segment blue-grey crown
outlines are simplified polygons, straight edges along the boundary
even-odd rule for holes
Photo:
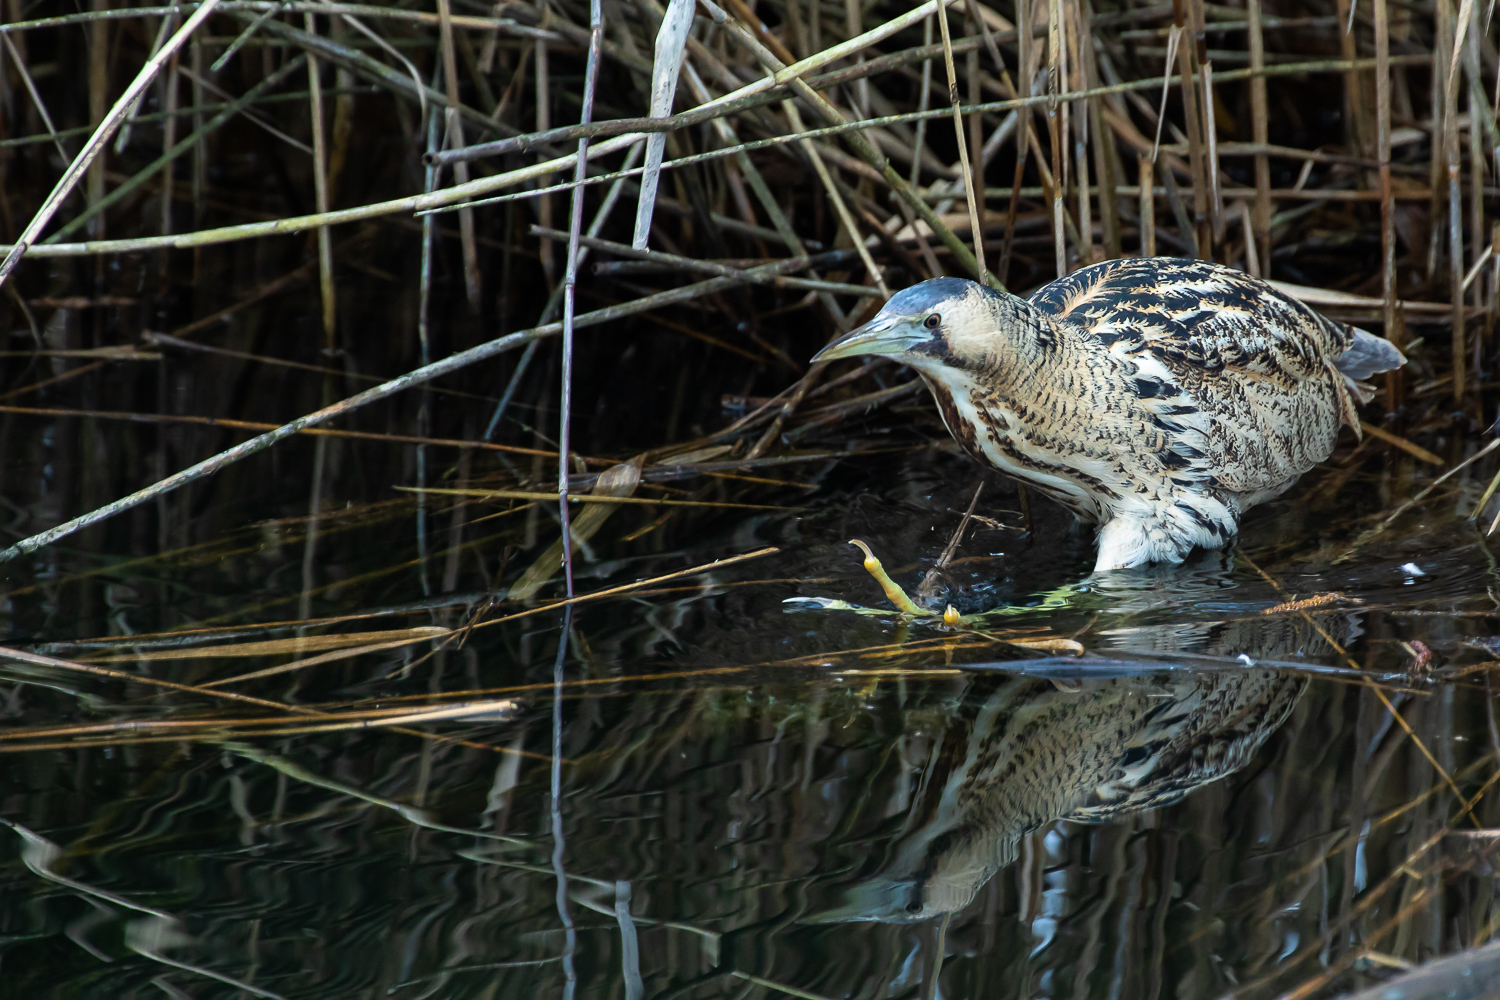
[[[933,310],[940,311],[944,303],[960,301],[970,294],[970,290],[977,287],[975,282],[955,277],[940,277],[923,281],[897,293],[888,301],[882,311],[908,316],[920,315]]]

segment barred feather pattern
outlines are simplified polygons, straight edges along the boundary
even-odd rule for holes
[[[966,742],[953,747],[954,760],[943,784],[914,802],[906,820],[910,829],[889,853],[883,869],[847,894],[847,906],[822,918],[828,920],[920,921],[964,908],[997,870],[1015,860],[1021,838],[1060,819],[1086,823],[1110,822],[1137,811],[1173,804],[1194,790],[1241,769],[1291,713],[1308,681],[1289,672],[1246,669],[1090,680],[1071,691],[1040,678],[1014,678],[977,707]]]
[[[1098,570],[1180,561],[1195,547],[1218,548],[1230,543],[1246,508],[1281,493],[1333,450],[1341,423],[1358,429],[1355,386],[1336,366],[1362,332],[1321,316],[1258,278],[1212,262],[1170,258],[1135,258],[1096,264],[1059,279],[1024,300],[950,278],[923,284],[943,286],[941,336],[907,359],[927,381],[951,434],[975,457],[1033,486],[1101,526]],[[935,287],[921,301],[939,301]]]

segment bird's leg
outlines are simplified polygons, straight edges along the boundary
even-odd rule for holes
[[[869,572],[901,615],[912,618],[932,619],[940,616],[934,612],[917,605],[898,584],[892,580],[870,548],[864,541],[855,539],[850,541],[864,553],[863,567]],[[865,607],[841,600],[826,598],[799,598],[788,599],[787,603],[810,603],[826,610],[851,610],[861,614],[877,616],[887,616],[889,611]],[[963,622],[963,617],[950,604],[940,617],[947,625],[957,625]]]
[[[886,572],[881,563],[865,542],[855,539],[849,543],[856,546],[865,554],[863,566],[877,581],[888,598],[902,614],[917,617],[929,618],[935,615],[930,611],[914,603],[900,586],[893,581]],[[963,623],[964,617],[949,603],[942,615],[943,622],[949,626]]]
[[[864,554],[863,568],[872,575],[890,601],[904,614],[915,616],[930,616],[930,612],[915,604],[900,586],[891,579],[884,569],[882,564],[863,540],[854,539],[849,542],[860,549]]]
[[[1045,593],[1040,603],[1020,606],[1005,606],[963,616],[950,603],[940,616],[935,612],[917,605],[898,584],[893,581],[867,543],[855,538],[849,542],[864,553],[863,567],[878,583],[888,599],[903,617],[929,620],[939,618],[947,626],[982,627],[988,619],[1075,607],[1078,595],[1088,592],[1083,584],[1066,585]],[[799,603],[814,604],[825,610],[850,610],[870,616],[887,616],[890,612],[862,606],[838,599],[798,597],[789,599],[784,603]]]
[[[989,617],[996,617],[1071,607],[1077,595],[1085,591],[1081,585],[1069,584],[1045,593],[1040,604],[1020,606],[1006,606],[970,615],[961,615],[950,603],[941,616],[946,625],[977,624]],[[855,539],[849,543],[856,546],[865,554],[863,566],[875,579],[890,600],[901,613],[914,617],[936,618],[935,613],[914,603],[904,590],[889,577],[881,563],[865,542]]]

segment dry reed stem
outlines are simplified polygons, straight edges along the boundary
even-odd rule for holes
[[[163,66],[207,18],[222,0],[205,0],[184,24],[141,69],[69,165],[0,264],[0,286],[4,283],[28,249],[35,242],[92,162],[103,150],[110,137]]]
[[[1254,205],[1253,223],[1254,235],[1260,254],[1260,277],[1272,277],[1271,210],[1271,158],[1265,153],[1256,153],[1256,201]],[[1250,80],[1250,110],[1254,141],[1258,145],[1268,145],[1271,140],[1271,112],[1266,101],[1266,77],[1258,74]],[[1247,0],[1250,17],[1250,65],[1253,70],[1266,69],[1266,40],[1262,28],[1262,0]]]
[[[1434,74],[1441,72],[1442,116],[1442,159],[1446,180],[1446,205],[1447,251],[1452,312],[1451,348],[1452,397],[1455,405],[1462,408],[1466,386],[1466,351],[1462,280],[1464,271],[1462,230],[1463,226],[1458,111],[1459,66],[1462,38],[1467,26],[1465,19],[1455,17],[1447,0],[1435,0],[1435,32],[1439,45],[1435,55]],[[1472,0],[1463,0],[1464,7],[1472,8]],[[1444,55],[1451,56],[1443,68]],[[1434,142],[1435,155],[1439,143]]]
[[[562,323],[551,323],[501,337],[424,366],[402,376],[304,416],[229,449],[113,503],[25,539],[0,552],[1,564],[213,473],[234,462],[265,449],[302,430],[331,420],[401,391],[545,337],[561,333]],[[742,283],[742,279],[721,277],[583,314],[576,319],[574,325],[594,325],[656,308],[662,305],[685,301]],[[773,275],[805,266],[806,258],[795,258],[746,271],[748,276]]]
[[[816,146],[811,142],[802,142],[801,148],[809,160],[852,245],[857,250],[871,280],[875,282],[882,297],[889,297],[891,293],[885,284],[882,272],[872,257],[856,222]],[[785,101],[782,107],[794,131],[801,133],[807,130],[793,101]]]
[[[309,53],[307,60],[310,120],[312,137],[314,194],[316,209],[319,213],[327,213],[330,207],[328,196],[328,171],[322,90],[318,59]],[[319,268],[319,282],[325,350],[332,352],[336,344],[337,328],[331,233],[329,227],[320,227],[316,233]],[[304,16],[304,26],[309,34],[317,34],[313,15],[307,12]]]
[[[465,144],[462,120],[457,110],[461,105],[457,70],[452,13],[450,0],[437,0],[441,56],[447,101],[444,147],[461,147]],[[470,313],[477,314],[480,300],[480,278],[477,248],[475,242],[475,224],[472,209],[459,212],[464,282]],[[453,164],[454,178],[458,184],[469,181],[469,170],[467,162]]]
[[[1363,432],[1395,446],[1423,462],[1440,467],[1447,464],[1445,460],[1425,449],[1406,439],[1367,422],[1361,421],[1361,428]]]
[[[270,708],[301,714],[313,715],[321,714],[312,709],[227,692],[213,691],[142,675],[55,658],[0,646],[0,660],[12,660],[38,667],[92,675],[109,679],[132,682],[182,693],[197,694],[205,697]]]
[[[847,283],[778,276],[754,276],[745,269],[658,251],[638,250],[630,246],[594,237],[580,237],[580,245],[590,248],[607,251],[621,257],[664,264],[676,269],[720,276],[741,278],[748,283],[768,285],[778,287],[811,289],[865,297],[883,295],[877,290],[866,286]],[[567,237],[565,233],[533,224],[530,231],[535,235],[554,238]]]
[[[815,91],[798,74],[785,79],[795,93],[802,98],[833,126],[851,125],[852,129],[843,136],[857,157],[886,178],[887,183],[903,201],[937,233],[966,269],[978,277],[982,267],[955,234],[909,185],[859,129],[867,126],[862,122],[849,123],[844,115],[821,95]],[[756,57],[772,75],[768,79],[778,83],[797,66],[782,67],[780,60],[708,0],[698,0],[714,13],[716,22],[725,26],[748,44]],[[911,13],[887,23],[886,27],[904,20],[916,21],[914,15],[927,9],[925,4]],[[944,8],[955,0],[940,0],[935,7]],[[871,37],[882,29],[863,34],[860,38]],[[734,94],[744,94],[750,88],[742,88]]]
[[[1143,256],[1157,256],[1155,209],[1154,167],[1152,159],[1145,154],[1140,154],[1138,160],[1138,214],[1140,230],[1140,251]]]
[[[337,2],[330,0],[227,0],[218,7],[223,12],[256,11],[259,17],[267,20],[279,13],[318,13],[353,15],[391,19],[436,26],[440,22],[437,14],[393,7]],[[0,35],[102,21],[176,15],[195,11],[199,5],[195,3],[118,8],[12,22],[0,25]],[[504,30],[519,37],[543,37],[561,40],[558,35],[508,19],[455,15],[452,20],[455,26],[473,30]]]
[[[1226,218],[1223,193],[1221,189],[1221,172],[1218,148],[1216,102],[1213,79],[1213,65],[1201,33],[1203,18],[1201,0],[1194,0],[1195,17],[1199,27],[1199,81],[1201,90],[1205,139],[1206,172],[1209,183],[1210,209],[1210,218],[1214,243],[1221,244],[1226,238]]]
[[[255,102],[301,67],[306,56],[300,55],[290,60],[243,95],[221,106],[219,111],[182,140],[171,145],[155,160],[108,193],[92,199],[85,210],[42,241],[43,245],[59,243],[67,236],[88,224],[111,206],[130,195],[147,181],[163,170],[169,170],[174,160],[189,149],[194,147],[207,135]]]
[[[446,108],[450,106],[446,94],[422,83],[410,63],[396,53],[396,58],[403,63],[404,73],[394,70],[356,48],[317,34],[296,28],[275,19],[265,24],[267,31],[312,54],[345,67],[398,95],[417,101],[425,115],[428,103]],[[512,130],[472,107],[461,105],[456,109],[461,117],[474,124],[480,132],[503,133]],[[366,32],[383,46],[388,44],[372,33]],[[361,27],[356,19],[348,18],[350,26]]]
[[[493,499],[514,499],[593,504],[690,507],[787,511],[799,511],[806,508],[781,505],[710,501],[686,501],[651,497],[617,496],[593,494],[563,494],[504,489],[450,488],[427,488],[420,490],[408,487],[395,487],[403,492],[420,492],[434,495],[475,497],[480,500]]]
[[[1185,34],[1184,43],[1180,43],[1177,52],[1177,65],[1189,150],[1189,163],[1193,186],[1193,229],[1197,257],[1212,260],[1213,252],[1208,219],[1210,184],[1207,176],[1202,129],[1203,121],[1197,87],[1196,70],[1198,59],[1197,37],[1191,18],[1196,7],[1192,0],[1174,0],[1174,24]]]
[[[61,159],[68,160],[68,155],[60,140],[60,136],[54,125],[48,110],[37,89],[34,81],[19,51],[8,35],[0,35],[0,40],[10,55],[29,97],[48,131],[49,136]],[[98,126],[89,126],[80,131],[91,131]]]
[[[570,529],[569,490],[569,464],[571,437],[571,409],[576,293],[583,211],[583,190],[581,183],[586,173],[589,138],[583,137],[578,140],[575,168],[575,187],[571,196],[563,301],[561,382],[561,400],[559,409],[558,482],[557,498],[562,538],[562,564],[567,597],[574,597],[572,533]],[[591,121],[603,28],[601,0],[590,0],[590,31],[580,123],[586,125]],[[559,647],[559,664],[563,654]]]
[[[1062,277],[1068,273],[1066,246],[1064,236],[1065,158],[1060,151],[1064,136],[1064,121],[1060,118],[1059,93],[1065,85],[1063,60],[1065,55],[1061,25],[1063,20],[1061,0],[1049,0],[1047,47],[1048,70],[1047,79],[1048,102],[1046,112],[1051,160],[1051,182],[1050,197],[1052,212],[1054,252],[1057,276]]]
[[[1356,551],[1375,536],[1386,529],[1408,511],[1424,500],[1440,485],[1451,477],[1489,454],[1500,447],[1500,439],[1495,439],[1467,459],[1438,477],[1376,525],[1355,538],[1350,544],[1349,551],[1336,562],[1345,562]]]
[[[399,198],[343,210],[205,230],[169,236],[32,246],[28,255],[39,257],[73,256],[173,248],[182,249],[302,231],[319,226],[344,224],[404,212],[417,212],[447,206],[500,189],[516,186],[574,166],[575,155],[569,155],[422,195]],[[1157,87],[1156,79],[1105,86],[1089,91],[992,102],[961,109],[964,113],[1011,110],[1048,104],[1055,100],[1074,100]],[[1321,60],[1304,63],[1271,65],[1263,72],[1266,77],[1322,72],[1339,72],[1349,67],[1342,60]],[[916,112],[860,122],[843,122],[807,132],[808,139],[884,124],[917,119]],[[683,158],[678,163],[698,162],[804,138],[789,136]],[[640,137],[629,133],[591,147],[590,159],[632,147]],[[1431,56],[1416,54],[1391,57],[1392,66],[1421,65],[1431,61]],[[1216,74],[1219,82],[1251,78],[1249,69]],[[918,213],[926,222],[935,217],[923,199],[912,194],[924,211]],[[955,237],[961,259],[972,260],[972,252]],[[950,109],[926,112],[929,117],[950,115]],[[1373,59],[1360,59],[1353,69],[1373,65]],[[1343,192],[1349,196],[1376,197],[1371,192]],[[1314,199],[1319,192],[1300,192],[1302,198]],[[903,190],[909,190],[903,178],[897,177]],[[1044,186],[1052,183],[1044,173]],[[948,228],[939,221],[940,233]]]
[[[67,417],[147,423],[173,423],[238,430],[274,430],[279,424],[204,416],[8,406],[0,405],[0,411],[39,416]],[[482,441],[415,436],[309,427],[298,433],[406,445],[424,445],[465,449],[473,448],[483,450],[516,454],[555,457],[556,451]]]
[[[984,261],[983,228],[975,190],[983,190],[983,181],[978,171],[979,165],[972,163],[964,131],[951,36],[945,9],[936,15],[940,27],[947,78],[948,92],[957,143],[961,175],[964,184],[979,281],[983,284],[989,284],[991,280]]]
[[[21,752],[39,749],[115,745],[136,740],[93,739],[73,740],[49,744],[5,745],[11,741],[72,736],[95,737],[111,733],[165,732],[175,734],[174,738],[243,739],[282,735],[298,735],[366,728],[372,725],[402,725],[510,711],[517,706],[511,699],[475,702],[441,703],[427,709],[396,708],[340,712],[335,715],[306,716],[290,719],[283,716],[242,718],[230,717],[211,717],[195,719],[152,719],[121,722],[30,728],[0,732],[0,752]]]
[[[1404,347],[1404,332],[1396,320],[1397,280],[1395,254],[1394,206],[1392,199],[1391,144],[1390,42],[1388,0],[1374,0],[1374,28],[1377,65],[1375,70],[1377,114],[1376,130],[1376,155],[1378,163],[1378,187],[1381,197],[1382,287],[1385,303],[1382,315],[1384,336],[1399,349]],[[1387,407],[1394,409],[1402,404],[1404,393],[1404,378],[1400,369],[1386,374],[1385,380]]]
[[[1080,106],[1066,105],[1063,131],[1065,146],[1072,145],[1071,162],[1064,152],[1064,162],[1069,164],[1073,172],[1071,183],[1077,197],[1078,267],[1088,266],[1096,261],[1096,250],[1094,241],[1093,206],[1089,195],[1091,183],[1087,145],[1089,137],[1088,111],[1092,102],[1082,102]],[[1087,66],[1092,60],[1085,58],[1081,0],[1068,0],[1064,7],[1064,52],[1068,67],[1064,85],[1075,91],[1087,89]],[[1072,128],[1065,124],[1070,116]]]

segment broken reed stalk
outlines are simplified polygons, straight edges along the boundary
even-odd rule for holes
[[[162,67],[208,17],[221,0],[205,0],[195,12],[142,68],[104,118],[70,164],[0,264],[0,286],[4,283],[28,249],[36,240],[94,160],[103,150],[109,139]]]

